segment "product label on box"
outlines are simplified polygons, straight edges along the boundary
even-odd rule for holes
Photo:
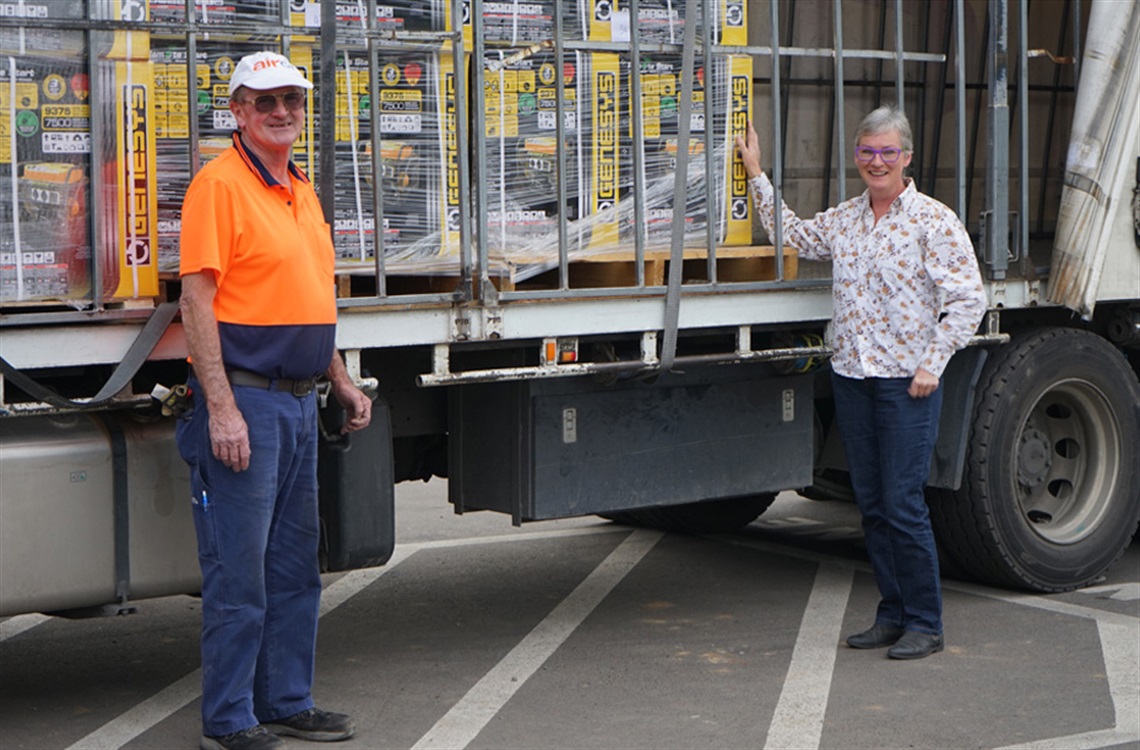
[[[25,80],[35,75],[35,70],[29,68],[23,69],[17,68],[15,72],[16,83],[14,87],[10,84],[9,70],[5,69],[0,73],[0,83],[4,84],[0,92],[0,102],[6,110],[12,105],[13,93],[14,88],[15,107],[22,109],[30,109],[38,106],[38,86],[33,82]]]
[[[444,188],[442,192],[442,204],[440,214],[441,254],[457,254],[459,249],[460,211],[460,188],[456,81],[453,55],[439,54],[438,61],[440,99],[438,109],[441,113],[441,132],[443,144],[444,176]]]
[[[42,143],[42,150],[44,154],[78,154],[91,152],[91,145],[90,132],[72,132],[64,133],[44,132],[41,137]]]
[[[119,183],[123,186],[125,234],[124,261],[127,266],[148,266],[153,262],[151,237],[152,229],[152,220],[149,182],[151,177],[151,161],[147,99],[148,91],[146,86],[134,85],[122,87],[125,106],[128,144],[121,155],[122,172]]]
[[[509,2],[484,2],[482,6],[483,12],[482,24],[484,38],[493,41],[505,41],[513,43],[537,42],[552,38],[554,25],[554,4],[548,0],[541,2],[523,2],[519,0],[513,0]],[[465,44],[470,44],[472,40],[472,32],[470,0],[464,0],[461,9]],[[450,7],[445,10],[444,26],[448,30],[452,29]]]
[[[193,0],[193,5],[195,20],[205,24],[228,24],[238,22],[277,22],[280,14],[280,0]],[[185,20],[186,0],[149,0],[149,8],[153,21],[181,22]],[[138,3],[140,0],[121,0],[125,4]]]
[[[595,54],[593,61],[593,123],[592,182],[593,193],[592,208],[595,213],[609,212],[612,218],[596,221],[591,237],[591,246],[615,244],[618,238],[617,206],[619,185],[620,87],[619,59],[615,54]]]
[[[13,4],[5,3],[0,4],[0,17],[16,19],[46,19],[51,17],[50,8],[46,3],[40,4],[28,2],[26,3]]]
[[[431,4],[422,0],[402,0],[399,2],[390,4],[382,3],[376,5],[375,28],[386,32],[409,30],[428,30],[431,26]],[[297,26],[319,27],[321,23],[321,6],[319,0],[290,0],[290,16],[292,25]],[[362,28],[366,21],[368,3],[355,0],[341,0],[336,3],[335,13],[338,23],[354,26]]]
[[[720,0],[724,3],[721,7],[723,15],[723,21],[720,33],[720,43],[726,45],[747,45],[747,17],[746,0]]]
[[[690,117],[689,163],[691,169],[703,170],[706,166],[704,132],[711,127],[715,142],[731,142],[735,135],[744,134],[751,116],[752,74],[751,58],[744,56],[713,56],[711,72],[700,65],[694,72],[693,102]],[[678,156],[679,107],[682,69],[679,54],[643,58],[641,81],[646,154],[645,169],[650,185],[672,185]],[[751,205],[743,163],[737,150],[716,148],[714,155],[718,243],[747,244],[751,242]],[[673,221],[672,189],[655,205],[646,206],[651,236],[662,238],[670,232]],[[685,225],[693,231],[701,231],[707,219],[708,204],[703,187],[687,196]],[[706,97],[710,98],[712,123],[706,122]]]
[[[45,131],[60,131],[81,130],[86,131],[90,129],[90,105],[53,105],[45,104],[41,111],[43,126]]]
[[[76,60],[55,60],[44,58],[11,59],[15,61],[15,66],[0,66],[0,163],[5,164],[38,161],[47,155],[90,154],[90,109],[88,104],[88,79]],[[14,133],[17,139],[17,155],[11,153],[11,137]],[[15,85],[10,84],[14,67]]]
[[[380,92],[380,117],[379,117],[381,133],[404,133],[415,134],[423,131],[423,93],[419,91],[384,90]]]
[[[641,40],[647,42],[680,45],[683,40],[686,4],[678,0],[639,0],[637,31]],[[589,14],[589,40],[594,41],[629,42],[632,33],[629,0],[579,0]],[[747,23],[746,0],[714,0],[714,21],[713,42],[725,45],[747,45]],[[693,3],[699,11],[702,4]],[[698,31],[698,45],[702,34]]]
[[[728,225],[725,240],[726,244],[748,244],[751,240],[751,201],[749,196],[747,175],[742,158],[736,148],[729,149],[730,159],[726,173],[728,191]],[[730,68],[729,119],[729,144],[738,135],[745,137],[751,115],[752,84],[751,77],[751,58],[733,56],[729,61]]]

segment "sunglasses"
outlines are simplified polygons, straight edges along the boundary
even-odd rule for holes
[[[268,114],[274,112],[277,108],[277,103],[279,99],[283,102],[287,110],[294,111],[303,109],[306,103],[306,95],[302,92],[290,92],[282,94],[264,94],[251,99],[245,99],[243,103],[253,103],[256,111],[262,114]]]
[[[862,162],[870,162],[874,159],[875,155],[879,155],[884,163],[893,163],[897,161],[904,152],[901,148],[889,147],[878,149],[862,146],[855,148],[855,158]]]

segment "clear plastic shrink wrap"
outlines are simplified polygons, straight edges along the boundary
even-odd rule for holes
[[[377,102],[371,102],[369,54],[361,33],[367,2],[342,0],[336,4],[338,28],[346,32],[335,57],[335,175],[316,174],[322,133],[320,85],[310,95],[305,128],[293,158],[316,181],[334,179],[334,242],[341,271],[367,273],[375,264],[377,217],[374,189],[381,185],[383,253],[388,274],[456,274],[459,270],[458,202],[467,195],[486,219],[486,244],[494,273],[520,281],[557,265],[562,217],[570,260],[633,256],[637,233],[647,249],[668,248],[676,213],[673,201],[681,78],[680,52],[642,51],[639,70],[633,71],[630,53],[568,50],[558,60],[553,46],[554,2],[484,2],[483,127],[485,185],[458,186],[456,76],[471,77],[470,24],[466,24],[467,54],[458,64],[441,34],[453,24],[448,0],[393,0],[377,3],[375,29],[420,34],[418,47],[398,50],[379,45]],[[294,63],[319,85],[319,51],[312,30],[320,21],[320,3],[285,0],[195,0],[194,21],[200,25],[194,64],[188,67],[185,32],[58,30],[46,24],[0,30],[0,303],[61,299],[80,306],[91,297],[91,257],[99,257],[104,299],[157,295],[157,271],[177,272],[181,203],[192,173],[191,120],[196,118],[200,164],[228,148],[234,124],[228,101],[228,79],[240,56],[262,49],[281,49],[281,34],[297,28],[287,48]],[[718,245],[751,244],[751,208],[731,141],[752,115],[751,58],[716,55],[708,71],[699,56],[695,69],[685,221],[686,247],[703,247],[708,241],[707,143],[712,143],[713,238]],[[566,2],[562,30],[566,40],[624,42],[632,33],[627,6],[605,0]],[[643,0],[636,30],[646,43],[678,43],[685,28],[684,4],[663,0]],[[723,0],[715,4],[714,38],[726,44],[744,44],[744,2]],[[92,242],[88,212],[92,162],[102,170],[103,235]],[[84,2],[22,2],[23,13],[60,13],[75,21],[93,12]],[[151,0],[141,21],[186,22],[185,0]],[[633,141],[632,76],[639,76],[643,140]],[[563,195],[559,201],[557,119],[559,87],[563,104]],[[92,151],[90,124],[94,99],[109,139]],[[97,76],[87,71],[88,42],[99,46]],[[131,87],[135,110],[122,106],[123,87]],[[643,176],[635,175],[634,149],[642,149]],[[644,196],[640,225],[635,214],[635,188]],[[378,149],[380,175],[373,174],[373,152]],[[273,33],[250,34],[256,24]]]

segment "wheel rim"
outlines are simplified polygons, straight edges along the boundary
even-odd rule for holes
[[[1036,401],[1022,426],[1016,448],[1016,483],[1021,513],[1030,529],[1047,541],[1058,544],[1074,544],[1095,532],[1109,507],[1119,478],[1122,458],[1120,428],[1108,400],[1099,388],[1085,380],[1072,379],[1057,382]]]

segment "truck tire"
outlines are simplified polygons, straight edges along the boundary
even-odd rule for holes
[[[1122,554],[1136,532],[1140,507],[1140,464],[1135,453],[1140,442],[1140,383],[1124,357],[1105,340],[1087,331],[1067,327],[1031,330],[995,352],[986,365],[978,386],[961,490],[928,489],[932,520],[940,546],[960,573],[988,584],[1046,592],[1067,591],[1095,581]]]
[[[724,533],[739,530],[758,518],[775,501],[776,493],[762,493],[754,495],[718,499],[692,503],[635,510],[609,514],[602,516],[619,523],[655,528],[672,532],[694,534]]]

